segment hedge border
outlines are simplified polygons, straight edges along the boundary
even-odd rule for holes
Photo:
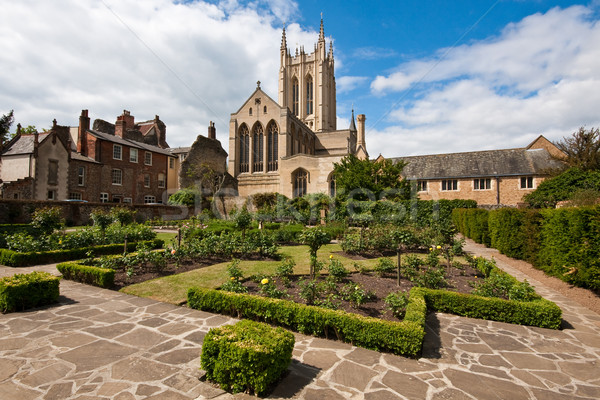
[[[57,269],[62,275],[64,279],[71,280],[104,288],[111,288],[114,284],[115,271],[111,269],[103,268],[92,266],[83,265],[76,262],[65,262],[57,265]]]
[[[438,290],[415,287],[411,289],[404,320],[399,322],[387,321],[334,310],[300,304],[290,301],[204,288],[192,288],[188,290],[188,307],[195,309],[262,321],[281,326],[300,333],[327,338],[333,334],[340,340],[364,348],[396,354],[415,357],[420,353],[425,333],[425,321],[428,308],[434,311],[452,313],[460,316],[555,329],[560,328],[562,321],[562,311],[555,303],[544,299],[528,302],[524,302],[485,297],[442,290]]]
[[[18,274],[0,279],[0,312],[4,313],[19,310],[37,307],[58,302],[59,296],[59,288],[60,278],[45,272],[35,271],[28,274]]]
[[[20,267],[43,264],[47,264],[68,261],[86,258],[89,251],[95,256],[115,254],[123,253],[124,243],[119,244],[113,244],[96,246],[92,246],[74,249],[55,250],[43,252],[26,252],[22,253],[6,249],[0,249],[0,264],[12,267]],[[138,242],[131,242],[127,244],[127,251],[134,251],[140,243],[148,244],[153,248],[161,248],[165,242],[161,239],[153,239],[153,240]]]

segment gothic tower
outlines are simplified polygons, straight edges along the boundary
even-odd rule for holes
[[[304,47],[297,48],[293,57],[287,47],[285,27],[283,29],[280,53],[279,90],[278,101],[281,106],[289,109],[314,132],[324,132],[336,130],[336,89],[334,73],[334,60],[332,42],[327,51],[323,25],[323,21],[321,18],[319,37],[313,52],[309,54],[305,52]]]

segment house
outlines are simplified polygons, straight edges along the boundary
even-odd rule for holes
[[[483,206],[516,206],[522,202],[523,196],[532,192],[547,175],[547,171],[561,167],[561,163],[558,159],[564,155],[557,147],[543,136],[540,136],[526,147],[510,149],[401,157],[391,158],[394,162],[405,162],[403,177],[413,182],[420,200],[456,199],[471,199]]]
[[[358,115],[358,129],[354,121],[354,111],[348,129],[337,130],[336,99],[336,86],[334,72],[334,60],[332,43],[327,50],[322,19],[319,36],[313,53],[307,54],[301,46],[292,57],[287,45],[284,27],[280,50],[279,88],[277,102],[262,90],[259,81],[255,90],[235,113],[231,114],[229,130],[229,174],[237,179],[239,195],[244,197],[261,192],[277,192],[290,197],[298,197],[308,193],[335,193],[335,180],[332,174],[334,164],[350,153],[363,159],[368,158],[365,140],[365,115]]]

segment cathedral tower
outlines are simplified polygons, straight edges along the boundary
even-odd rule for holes
[[[293,57],[287,47],[285,27],[283,29],[280,56],[279,89],[278,102],[282,107],[286,107],[312,130],[316,132],[326,132],[336,130],[336,89],[334,73],[334,64],[333,49],[331,41],[328,52],[326,44],[322,19],[321,18],[319,38],[312,53],[307,54],[303,46],[295,50]]]

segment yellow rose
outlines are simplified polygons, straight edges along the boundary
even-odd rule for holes
[[[435,248],[440,249],[441,249],[441,246],[439,245]]]
[[[433,247],[432,249],[430,246],[429,251],[433,251]]]
[[[267,278],[263,278],[265,279],[262,279],[261,283],[264,285],[269,283],[269,280]]]
[[[329,258],[332,259],[333,259],[333,255],[330,255]]]
[[[231,277],[230,280],[233,281],[235,280],[235,277]]]

